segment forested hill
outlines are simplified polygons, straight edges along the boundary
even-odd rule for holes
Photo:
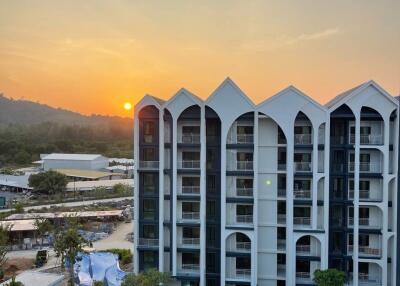
[[[33,161],[38,160],[40,154],[56,152],[65,153],[99,153],[111,157],[132,157],[133,143],[133,123],[131,118],[112,117],[95,115],[88,116],[62,109],[53,108],[49,106],[24,100],[13,100],[0,95],[0,167],[28,165]]]
[[[60,124],[65,124],[69,125],[73,124],[86,125],[108,124],[112,123],[132,126],[132,120],[129,118],[95,115],[87,116],[74,112],[59,108],[54,108],[47,105],[25,100],[15,100],[6,97],[2,94],[0,94],[0,125],[16,124],[17,125],[31,125],[46,122],[56,122]]]

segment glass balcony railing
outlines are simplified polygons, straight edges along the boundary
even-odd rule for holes
[[[253,195],[253,188],[239,187],[237,187],[236,190],[236,196],[241,197],[252,197]]]
[[[178,167],[182,169],[200,169],[200,161],[198,160],[184,160],[179,162],[179,166]]]
[[[381,249],[379,248],[367,246],[359,246],[358,252],[359,250],[359,256],[378,257],[382,256],[381,255]],[[353,245],[348,245],[347,249],[348,255],[352,255],[353,253],[354,248]]]
[[[181,193],[184,194],[200,194],[200,186],[182,186],[181,189]]]
[[[377,162],[361,162],[360,161],[359,166],[360,173],[381,173],[381,164]],[[353,162],[349,162],[349,172],[354,172],[355,170],[355,163]]]
[[[200,238],[182,238],[182,245],[199,246],[200,244]]]
[[[159,161],[139,161],[139,168],[142,169],[158,169],[159,167]]]
[[[300,172],[310,172],[312,169],[312,163],[310,162],[294,162],[295,171]]]
[[[181,143],[192,144],[199,144],[200,142],[200,134],[190,133],[183,133],[181,137]]]
[[[245,171],[249,171],[253,170],[253,161],[237,161],[236,164],[236,170]]]
[[[293,220],[294,225],[303,226],[310,226],[311,224],[311,217],[294,217]]]
[[[159,241],[158,239],[150,238],[139,238],[139,240],[138,245],[144,247],[158,247],[159,243]]]
[[[277,223],[280,224],[286,224],[286,214],[278,214],[277,217]]]
[[[294,137],[294,143],[296,144],[303,145],[307,145],[312,144],[312,135],[310,134],[295,134]]]
[[[182,263],[180,268],[180,272],[187,273],[198,273],[200,271],[200,267],[199,264],[192,264]]]
[[[185,220],[199,220],[200,218],[200,212],[182,212],[182,219]]]
[[[295,189],[294,191],[294,195],[295,199],[311,199],[311,190],[305,190],[299,189]]]
[[[253,222],[253,215],[236,215],[236,223],[245,224],[252,224]]]
[[[383,135],[381,134],[361,134],[360,137],[360,144],[363,145],[382,145],[383,143]],[[355,135],[353,134],[351,134],[349,140],[350,138],[350,144],[355,144]]]

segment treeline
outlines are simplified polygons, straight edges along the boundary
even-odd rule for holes
[[[31,125],[12,125],[0,126],[0,167],[19,165],[26,165],[40,158],[40,154],[45,154],[54,152],[73,153],[99,153],[109,157],[123,157],[132,158],[133,142],[133,132],[131,124],[124,124],[113,122],[102,124],[85,125],[71,124],[61,124],[50,122]]]

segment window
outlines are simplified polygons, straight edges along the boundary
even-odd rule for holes
[[[143,218],[146,219],[155,219],[155,213],[156,205],[155,200],[148,199],[144,199],[146,200],[143,200]]]
[[[216,254],[214,253],[207,253],[206,256],[206,266],[207,272],[210,272],[215,273],[216,271]],[[209,285],[208,281],[207,280],[207,285]]]
[[[199,203],[191,202],[183,202],[182,205],[182,212],[190,212],[188,213],[195,212],[199,212]]]
[[[183,227],[183,238],[199,238],[200,236],[200,232],[199,227]]]
[[[236,210],[236,214],[239,215],[253,215],[253,207],[250,205],[237,205]]]
[[[207,245],[212,246],[216,246],[216,227],[212,226],[213,227],[209,226],[206,229],[206,241]]]
[[[237,161],[251,161],[249,162],[253,161],[253,155],[252,153],[238,152],[237,155]]]
[[[182,253],[182,264],[193,265],[198,265],[199,263],[199,253]]]
[[[311,134],[311,126],[295,126],[294,129],[294,133],[297,134]]]
[[[297,162],[311,162],[311,153],[295,153],[294,156],[294,161]]]
[[[155,193],[156,188],[155,183],[156,185],[156,178],[155,174],[150,173],[146,173],[144,174],[143,175],[143,185],[144,193],[148,193],[147,194],[151,193],[151,194]]]
[[[192,186],[199,187],[200,185],[200,177],[182,177],[182,186]]]
[[[142,160],[145,161],[156,161],[156,149],[154,148],[143,148],[142,151]]]
[[[147,270],[156,267],[156,259],[155,252],[154,252],[147,251],[143,252],[143,264],[144,270]]]
[[[294,189],[297,190],[311,190],[311,180],[295,180],[294,183]]]
[[[236,269],[242,269],[247,270],[251,269],[251,261],[249,257],[237,257],[236,260]]]
[[[198,152],[184,152],[183,151],[182,156],[183,161],[199,161],[200,159],[200,153]]]
[[[311,209],[308,207],[294,207],[294,217],[310,217],[311,215]]]
[[[155,225],[143,225],[142,229],[143,231],[142,235],[144,239],[145,238],[151,239],[156,238],[156,229]]]
[[[367,126],[361,126],[360,129],[360,135],[363,136],[369,136],[371,133],[371,127]]]
[[[182,129],[182,133],[185,134],[189,135],[192,134],[200,134],[200,126],[183,126]]]
[[[206,179],[207,193],[215,193],[216,191],[216,176],[214,175],[207,175]]]
[[[143,122],[143,139],[144,143],[154,143],[155,139],[156,132],[155,127],[155,122],[151,121],[147,121]]]
[[[237,126],[237,134],[240,135],[247,135],[245,134],[252,135],[253,133],[253,126]]]
[[[206,215],[207,219],[215,219],[216,217],[216,202],[214,201],[208,200],[206,206]]]
[[[237,178],[236,181],[236,188],[241,189],[252,189],[253,187],[253,179],[241,178]]]

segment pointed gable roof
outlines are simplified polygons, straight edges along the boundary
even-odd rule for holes
[[[197,105],[201,106],[203,105],[203,101],[198,97],[186,89],[185,88],[181,88],[173,97],[166,102],[164,103],[163,107],[167,108],[173,117],[179,117],[180,114],[187,108],[193,105]]]
[[[155,105],[159,110],[164,103],[164,101],[163,100],[151,95],[147,94],[135,105],[135,110],[139,110],[144,107],[150,105]]]

